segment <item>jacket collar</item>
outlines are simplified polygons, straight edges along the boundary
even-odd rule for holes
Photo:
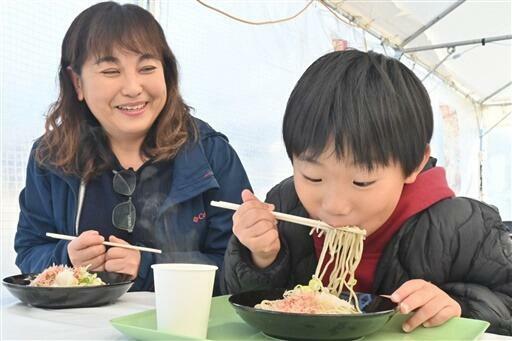
[[[210,189],[220,188],[219,183],[215,177],[200,141],[193,141],[186,144],[186,146],[179,151],[174,160],[173,177],[170,193],[162,205],[161,211],[166,209],[172,206],[188,200]]]
[[[174,160],[172,185],[169,193],[162,205],[160,210],[162,211],[172,206],[188,200],[210,189],[214,189],[220,187],[204,151],[201,141],[201,136],[198,141],[193,141],[189,142],[179,151]],[[74,193],[74,197],[78,199],[78,195],[80,184],[80,178],[76,176],[66,175],[58,170],[53,171],[66,182]]]

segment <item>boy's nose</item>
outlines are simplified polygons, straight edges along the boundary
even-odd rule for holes
[[[332,222],[336,222],[340,217],[344,217],[349,215],[352,210],[352,206],[349,201],[342,198],[338,197],[334,197],[328,198],[322,202],[322,206],[325,216],[331,218]]]

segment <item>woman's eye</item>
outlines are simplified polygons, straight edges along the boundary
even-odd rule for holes
[[[109,69],[101,71],[101,73],[105,74],[106,75],[115,75],[119,73],[119,71],[115,69]]]
[[[307,176],[303,175],[305,179],[311,182],[318,183],[322,181],[322,179],[311,178]]]
[[[155,70],[157,68],[154,66],[146,66],[142,68],[141,71],[141,72],[145,73],[149,73]]]
[[[353,184],[358,187],[367,187],[373,184],[374,183],[376,182],[374,181],[361,182],[359,181],[353,181]]]

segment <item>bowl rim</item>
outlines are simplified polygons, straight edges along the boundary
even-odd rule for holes
[[[355,314],[311,314],[305,313],[283,312],[261,309],[233,302],[233,297],[239,296],[245,294],[264,292],[277,292],[282,290],[283,292],[288,289],[280,288],[276,288],[274,289],[269,289],[246,291],[231,295],[228,300],[231,305],[242,310],[264,314],[273,315],[284,317],[303,317],[312,319],[321,318],[337,318],[341,317],[346,318],[366,318],[384,315],[393,314],[398,311],[398,305],[390,300],[389,298],[383,297],[370,293],[360,292],[356,292],[356,295],[362,294],[363,295],[370,295],[373,297],[378,297],[384,300],[388,300],[395,305],[395,308],[391,309],[368,313],[364,312]]]
[[[7,287],[18,288],[28,290],[75,290],[77,289],[86,290],[102,288],[109,288],[117,286],[121,286],[135,283],[134,280],[129,280],[116,283],[112,284],[107,284],[91,286],[68,286],[58,287],[36,286],[32,286],[25,284],[11,283],[6,281],[6,280],[17,277],[25,277],[25,279],[31,276],[37,276],[37,273],[30,273],[26,274],[20,274],[16,275],[8,276],[2,279],[2,284]],[[91,272],[94,273],[108,273],[100,271],[101,272]],[[118,275],[123,275],[122,273]]]

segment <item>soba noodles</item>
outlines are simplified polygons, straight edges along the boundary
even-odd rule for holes
[[[366,233],[357,227],[348,226],[319,232],[319,237],[325,232],[325,237],[323,246],[315,273],[307,286],[297,285],[294,289],[286,291],[283,295],[283,299],[277,300],[264,300],[254,308],[283,312],[320,314],[350,314],[361,313],[356,295],[353,288],[357,282],[355,278],[355,271],[361,259],[363,248],[363,243]],[[322,281],[328,268],[332,263],[334,267],[329,277],[328,286],[324,288]],[[338,297],[345,288],[349,293],[348,302]],[[329,260],[324,264],[325,255],[329,254]],[[318,228],[312,230],[310,234],[320,230]]]

